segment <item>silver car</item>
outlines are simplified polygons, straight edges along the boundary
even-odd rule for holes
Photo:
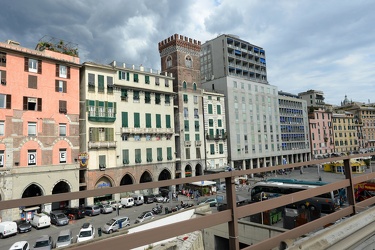
[[[69,225],[69,220],[67,216],[64,213],[60,212],[51,212],[50,215],[51,223],[57,226]]]
[[[100,212],[104,214],[111,213],[113,212],[113,207],[110,205],[108,204],[102,205],[103,204],[99,205],[100,209]]]
[[[154,218],[154,214],[150,211],[146,211],[144,212],[139,216],[138,217],[135,222],[135,224],[137,224],[145,221],[150,220]]]
[[[72,233],[70,229],[66,229],[66,230],[61,231],[58,236],[56,241],[55,246],[57,248],[68,246],[72,244],[73,242],[73,238]]]
[[[51,250],[53,245],[53,244],[51,236],[47,235],[43,235],[37,239],[34,246],[34,249],[43,250]]]

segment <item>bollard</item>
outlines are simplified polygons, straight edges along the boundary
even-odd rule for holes
[[[168,214],[169,212],[169,211],[168,207],[165,207],[165,214]]]
[[[101,237],[102,235],[102,230],[100,226],[98,229],[98,236]]]

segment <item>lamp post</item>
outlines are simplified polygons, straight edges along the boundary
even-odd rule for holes
[[[261,194],[260,201],[263,201],[263,199],[267,199],[267,197],[266,197],[264,192],[261,192],[260,196]],[[262,226],[264,222],[263,219],[263,210],[261,213],[261,220]]]

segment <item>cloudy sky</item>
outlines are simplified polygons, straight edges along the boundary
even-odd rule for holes
[[[19,41],[23,47],[34,48],[40,39],[46,35],[78,44],[81,62],[90,61],[107,64],[114,60],[160,70],[160,60],[157,43],[176,33],[204,42],[222,34],[234,34],[251,43],[264,48],[266,52],[269,83],[278,87],[279,90],[296,94],[311,89],[324,91],[326,103],[339,105],[347,94],[349,100],[364,102],[375,102],[375,14],[375,1],[369,0],[250,0],[97,0],[66,0],[62,1],[44,0],[19,0],[15,1],[2,1],[0,9],[0,40],[4,41],[9,39]]]

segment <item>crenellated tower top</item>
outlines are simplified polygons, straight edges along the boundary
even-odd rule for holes
[[[169,47],[172,46],[178,46],[183,47],[187,49],[195,51],[200,52],[201,46],[201,42],[191,38],[189,38],[185,36],[177,34],[175,34],[171,36],[158,43],[159,53],[161,53],[164,49]]]

